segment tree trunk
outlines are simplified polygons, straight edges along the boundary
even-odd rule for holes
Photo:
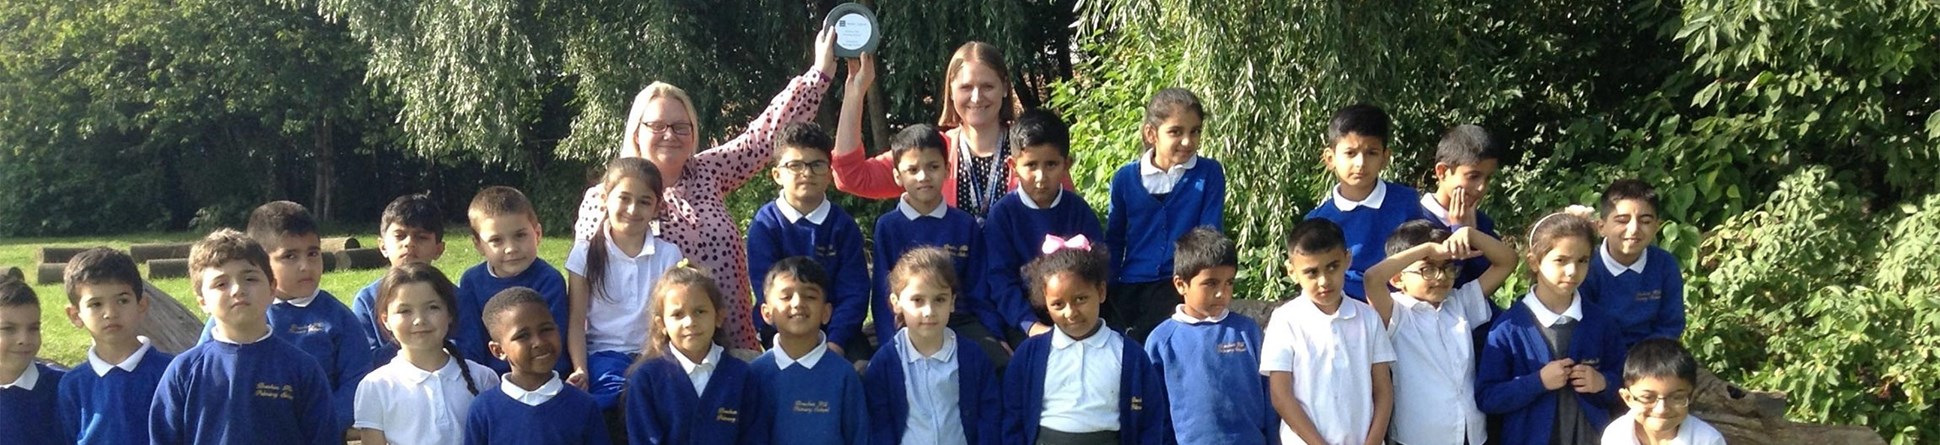
[[[332,141],[333,122],[327,117],[317,118],[314,139],[316,153],[315,178],[311,210],[318,221],[331,221],[333,217],[332,188],[334,176],[334,147]]]

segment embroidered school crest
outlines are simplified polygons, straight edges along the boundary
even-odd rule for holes
[[[720,408],[717,412],[716,420],[723,422],[734,423],[738,422],[738,410],[724,408]]]
[[[1132,396],[1130,402],[1130,409],[1134,411],[1142,411],[1142,398],[1137,396]]]
[[[1242,353],[1248,351],[1245,341],[1235,341],[1235,342],[1219,344],[1217,347],[1217,352],[1221,354],[1238,353]]]

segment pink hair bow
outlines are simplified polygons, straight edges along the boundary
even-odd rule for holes
[[[1052,235],[1047,234],[1041,248],[1042,254],[1050,254],[1062,249],[1076,249],[1086,251],[1091,251],[1092,245],[1082,233],[1067,239]]]

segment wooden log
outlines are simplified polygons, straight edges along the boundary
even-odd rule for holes
[[[338,259],[334,252],[327,252],[321,255],[323,262],[324,272],[327,273],[332,272],[339,269]]]
[[[350,249],[331,253],[336,257],[338,269],[347,270],[355,270],[383,268],[389,266],[389,260],[377,249]]]
[[[47,285],[62,284],[64,277],[65,263],[44,263],[38,265],[35,285]]]
[[[160,259],[187,259],[193,243],[154,243],[152,244],[139,244],[131,245],[128,252],[135,262],[140,263]]]
[[[157,259],[148,261],[149,275],[149,280],[156,280],[174,278],[180,278],[189,276],[189,260],[185,259]]]
[[[355,237],[334,237],[332,238],[323,238],[321,241],[322,250],[326,252],[334,252],[361,248],[361,244]]]
[[[1,276],[12,279],[25,282],[25,278],[24,274],[19,267],[13,266],[9,266]]]
[[[50,263],[61,264],[65,263],[74,256],[87,249],[87,247],[42,247],[37,250],[37,257],[40,263],[46,264]]]
[[[149,337],[152,345],[155,349],[172,354],[179,354],[194,346],[199,337],[205,322],[178,300],[149,283],[145,283],[144,295],[149,301],[149,308],[142,326],[137,334]]]

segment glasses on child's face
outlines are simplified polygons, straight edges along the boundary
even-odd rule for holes
[[[1437,266],[1433,265],[1416,267],[1408,270],[1404,270],[1404,273],[1414,274],[1429,280],[1440,280],[1455,277],[1460,272],[1460,263],[1448,262]]]
[[[798,175],[817,174],[817,175],[827,173],[830,168],[830,162],[826,160],[818,160],[814,161],[792,161],[781,164],[780,167],[793,173]]]
[[[1689,406],[1693,399],[1688,395],[1668,396],[1668,397],[1656,394],[1633,394],[1629,395],[1631,400],[1643,406],[1655,406],[1662,402],[1666,407],[1679,408],[1684,408]]]
[[[654,135],[659,135],[671,132],[674,136],[685,137],[690,136],[694,128],[691,123],[680,122],[674,123],[650,122],[644,122],[640,125]]]

